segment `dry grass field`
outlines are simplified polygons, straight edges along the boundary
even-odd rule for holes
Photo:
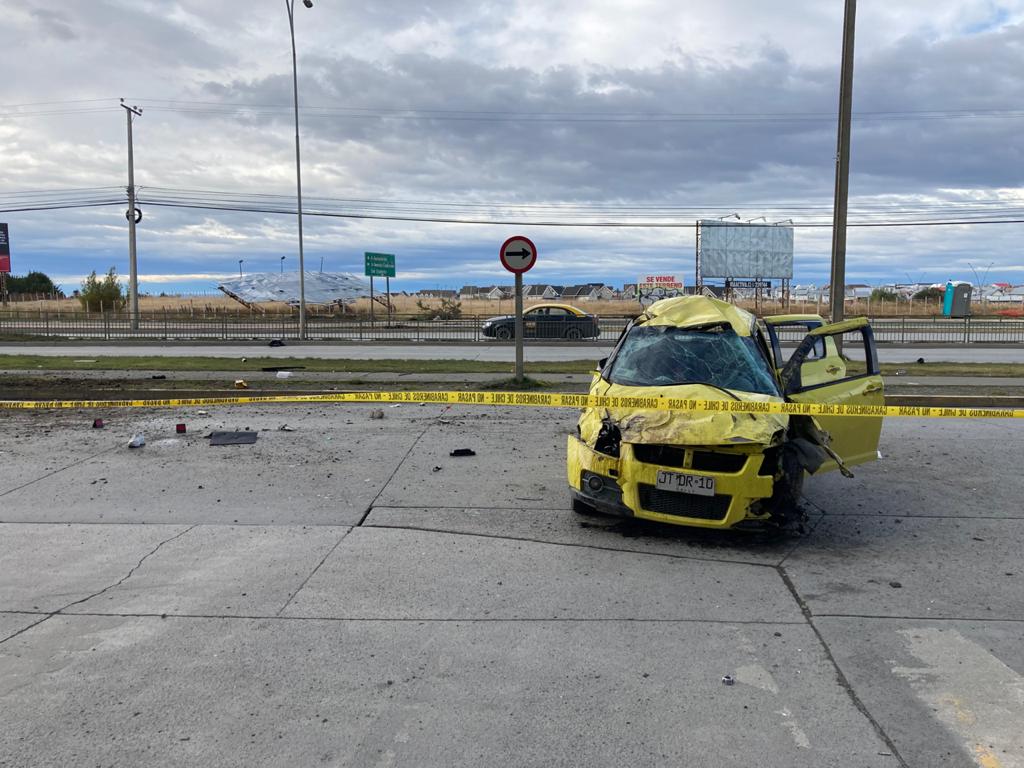
[[[265,303],[249,309],[227,296],[193,296],[140,296],[140,311],[157,314],[172,313],[197,317],[223,315],[265,315],[286,314],[297,311],[283,303]],[[941,315],[941,304],[937,302],[871,302],[860,300],[847,303],[847,316],[865,314],[873,317],[932,316]],[[752,300],[739,300],[738,305],[762,315],[787,312],[798,313],[827,314],[829,308],[824,303],[792,301],[787,309],[780,302],[766,301],[756,308]],[[587,312],[602,316],[630,316],[638,314],[642,308],[638,302],[630,300],[578,302],[577,306]],[[63,314],[81,313],[82,309],[76,298],[59,300],[20,301],[7,305],[10,310],[41,311]],[[501,300],[467,300],[460,302],[463,316],[476,317],[510,314],[514,311],[513,299]],[[418,301],[429,307],[437,307],[442,302],[438,299],[396,294],[391,297],[395,314],[407,316],[421,313]],[[308,306],[311,315],[370,314],[370,299],[361,299],[344,308]],[[993,314],[1002,307],[994,305],[990,308],[975,305],[975,315]],[[544,302],[540,300],[525,300],[525,308]],[[376,304],[373,311],[378,314],[385,312],[383,305]]]

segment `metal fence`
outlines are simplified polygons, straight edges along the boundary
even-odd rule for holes
[[[296,316],[239,315],[233,314],[200,318],[177,312],[148,313],[140,318],[137,330],[126,313],[72,313],[41,310],[0,310],[0,337],[9,340],[56,339],[117,341],[121,340],[176,341],[261,341],[298,338],[298,321]],[[313,340],[357,342],[497,342],[482,333],[483,316],[467,316],[453,320],[428,320],[418,316],[393,316],[389,318],[311,316],[307,318],[307,337]],[[1024,318],[979,318],[951,319],[937,318],[879,318],[872,321],[875,337],[880,343],[919,344],[1024,343]],[[615,341],[629,318],[608,316],[599,319],[600,334],[597,338],[572,341],[605,344]],[[799,330],[783,330],[782,341],[796,343],[803,337]]]

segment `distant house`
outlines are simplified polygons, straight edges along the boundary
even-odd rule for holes
[[[459,296],[455,290],[429,289],[424,289],[417,292],[417,295],[423,297],[450,299],[455,299]]]
[[[637,294],[637,288],[636,284],[628,283],[624,285],[621,294],[621,298],[635,298]]]
[[[1011,303],[1024,303],[1024,285],[1012,286],[1014,285],[1004,284],[997,289],[986,295],[985,299],[990,302]]]
[[[867,299],[871,296],[872,290],[871,286],[864,284],[847,284],[845,287],[845,300]]]
[[[491,300],[502,300],[512,297],[514,290],[513,288],[506,286],[489,286],[481,289],[482,294],[479,298],[485,298]]]
[[[539,299],[550,301],[560,297],[560,292],[556,286],[545,284],[524,285],[523,294],[524,298]]]
[[[568,286],[564,288],[560,298],[566,301],[588,301],[594,291],[594,286],[587,284]]]
[[[561,295],[562,299],[568,301],[580,301],[609,300],[614,298],[615,293],[612,288],[601,283],[587,283],[564,288]]]

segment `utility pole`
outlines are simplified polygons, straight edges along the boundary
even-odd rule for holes
[[[128,185],[127,190],[129,207],[127,213],[129,228],[129,301],[130,323],[132,330],[139,330],[138,281],[136,235],[137,212],[135,196],[132,125],[134,116],[142,116],[142,110],[135,106],[128,106],[121,98],[121,106],[126,110],[128,149]]]
[[[846,249],[846,239],[849,175],[854,62],[854,43],[856,0],[845,0],[839,110],[839,118],[836,163],[830,297],[832,322],[840,322],[844,316]]]
[[[298,214],[298,259],[300,300],[299,305],[299,338],[304,341],[307,337],[306,308],[304,273],[303,227],[299,120],[297,81],[297,61],[294,28],[294,0],[285,0],[288,16],[291,43],[293,70],[293,94],[294,108],[296,173]],[[303,0],[303,5],[307,8],[313,8],[313,0]]]

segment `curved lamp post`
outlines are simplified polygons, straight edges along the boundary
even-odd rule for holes
[[[304,341],[307,337],[306,320],[306,306],[304,284],[304,262],[303,237],[301,172],[297,84],[297,65],[294,26],[294,10],[295,0],[285,0],[288,16],[292,51],[295,134],[296,172],[298,213],[298,260],[300,297],[299,308],[299,338]],[[313,0],[303,0],[303,5],[307,8],[313,8]]]

